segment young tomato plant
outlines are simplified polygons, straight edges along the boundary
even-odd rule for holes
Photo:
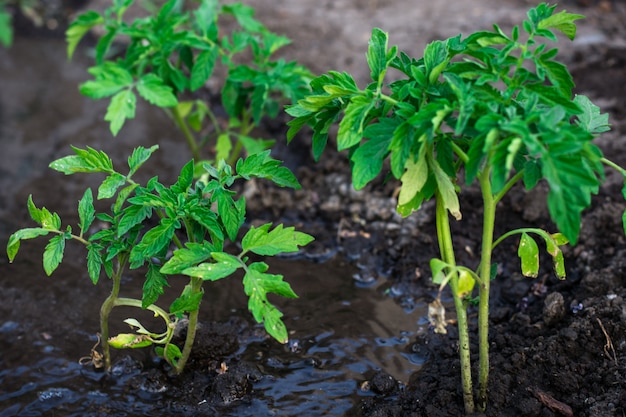
[[[43,266],[47,275],[52,274],[63,260],[66,240],[74,240],[83,244],[87,251],[87,271],[93,283],[98,283],[102,270],[112,282],[111,292],[101,305],[100,318],[101,336],[103,340],[103,365],[109,370],[111,363],[110,345],[116,348],[137,348],[154,345],[158,354],[164,357],[178,374],[182,371],[190,354],[196,331],[204,281],[215,281],[230,276],[239,270],[243,271],[243,288],[249,299],[248,307],[257,322],[263,323],[268,333],[281,343],[286,343],[288,336],[281,313],[267,298],[268,292],[292,298],[297,296],[282,276],[268,273],[268,265],[263,262],[250,262],[247,255],[271,256],[286,252],[294,252],[314,239],[310,236],[281,225],[272,228],[271,224],[250,228],[240,241],[241,251],[236,255],[225,252],[227,241],[236,242],[240,229],[244,222],[246,205],[244,197],[237,198],[230,188],[238,179],[266,178],[281,186],[299,188],[299,184],[291,172],[265,151],[237,161],[235,170],[225,163],[214,166],[203,162],[204,179],[194,183],[194,162],[190,161],[183,167],[175,184],[167,187],[155,177],[142,186],[133,180],[133,175],[158,147],[136,148],[128,160],[128,174],[122,174],[114,169],[111,159],[102,151],[74,148],[75,155],[67,156],[51,163],[51,168],[69,175],[77,173],[105,173],[106,177],[97,190],[97,199],[115,198],[109,213],[95,213],[92,189],[86,190],[78,205],[78,234],[69,226],[63,227],[60,217],[47,209],[36,207],[31,196],[28,200],[28,211],[38,227],[21,229],[10,236],[7,251],[10,262],[15,258],[22,240],[53,234],[43,254]],[[137,331],[109,337],[109,316],[113,308],[120,305],[150,310],[165,321],[163,332],[150,332],[138,320],[131,318],[124,321]],[[121,278],[125,270],[140,268],[145,271],[142,300],[120,297]],[[155,304],[175,275],[188,276],[189,282],[167,311]],[[188,316],[187,336],[182,350],[172,342],[175,327],[186,312]],[[102,226],[93,225],[96,218]]]
[[[270,148],[274,141],[253,138],[249,135],[265,115],[275,119],[284,101],[296,102],[309,90],[310,72],[296,63],[273,58],[274,52],[290,42],[286,37],[274,34],[254,18],[254,9],[239,3],[221,5],[218,0],[205,0],[197,1],[171,0],[145,16],[126,22],[125,13],[133,4],[134,0],[117,0],[103,13],[89,11],[78,16],[67,30],[68,56],[72,56],[78,43],[91,28],[100,27],[105,31],[95,47],[96,65],[88,70],[94,79],[83,83],[80,88],[82,94],[95,99],[111,98],[104,120],[109,121],[112,134],[117,135],[127,119],[132,119],[135,114],[137,95],[152,104],[164,109],[183,134],[196,162],[201,161],[201,149],[209,143],[213,148],[215,161],[225,160],[232,166],[244,149],[249,155]],[[221,88],[222,106],[230,119],[226,124],[220,123],[214,110],[217,106],[198,97],[208,96],[200,93],[220,63],[227,74]],[[225,35],[218,22],[229,15],[239,24],[239,29]],[[114,43],[120,39],[122,50]]]
[[[318,159],[327,143],[329,127],[338,120],[337,146],[339,150],[349,150],[354,187],[361,188],[378,175],[386,158],[392,173],[401,183],[397,209],[404,217],[419,208],[424,200],[436,199],[436,227],[441,257],[430,261],[434,283],[450,287],[458,319],[459,345],[464,405],[467,413],[486,408],[489,365],[488,319],[490,282],[497,275],[491,252],[505,238],[518,234],[522,274],[536,278],[539,268],[537,238],[544,241],[559,278],[566,277],[561,246],[578,238],[582,212],[590,203],[604,177],[603,166],[608,165],[624,174],[624,170],[605,158],[592,139],[608,129],[608,118],[584,96],[572,97],[573,80],[566,67],[556,60],[557,49],[550,49],[541,39],[557,41],[556,30],[573,40],[576,30],[575,21],[583,16],[563,12],[555,13],[554,6],[542,4],[528,12],[528,19],[507,34],[495,24],[493,31],[479,31],[463,39],[461,35],[428,44],[421,58],[415,59],[388,46],[387,34],[377,28],[373,30],[366,57],[371,71],[372,83],[364,89],[359,88],[349,73],[330,72],[311,81],[312,93],[287,110],[295,119],[290,122],[289,140],[305,125],[313,127],[313,152]],[[560,233],[551,233],[535,228],[516,229],[494,239],[496,205],[518,181],[531,189],[544,180],[549,186],[547,205]],[[465,187],[477,181],[482,194],[483,226],[480,264],[476,270],[456,263],[449,217],[460,221],[462,216],[458,195],[464,182]],[[478,328],[479,362],[478,388],[475,399],[471,369],[467,312],[476,284],[478,288]],[[396,69],[403,77],[385,86],[385,75],[389,69]],[[435,302],[434,313],[440,313]]]

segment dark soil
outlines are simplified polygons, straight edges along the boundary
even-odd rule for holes
[[[491,304],[489,405],[485,416],[576,416],[593,417],[626,416],[626,242],[620,216],[626,207],[621,195],[622,177],[607,172],[607,180],[585,215],[579,243],[566,251],[567,279],[561,282],[552,275],[548,261],[536,281],[520,276],[515,242],[501,245],[493,258],[500,264]],[[279,145],[275,155],[296,171],[303,190],[291,192],[273,188],[264,183],[250,183],[244,192],[251,203],[249,221],[284,221],[314,235],[317,241],[300,255],[307,260],[321,262],[332,258],[351,263],[357,269],[350,286],[365,287],[376,284],[376,288],[409,312],[428,301],[437,290],[430,281],[428,261],[437,254],[433,205],[428,203],[418,212],[403,220],[395,213],[394,182],[378,180],[359,192],[350,187],[350,172],[345,156],[329,150],[317,165],[313,162],[308,149],[309,138],[304,133],[289,146]],[[427,41],[488,27],[495,22],[506,28],[520,21],[530,3],[523,1],[474,0],[452,5],[441,2],[416,5],[410,0],[349,0],[312,2],[303,0],[253,0],[260,18],[276,31],[287,35],[295,41],[283,54],[321,72],[332,69],[353,72],[362,85],[367,76],[364,54],[370,29],[376,25],[390,32],[391,42],[417,55]],[[162,387],[169,387],[166,397],[155,396],[161,415],[227,415],[233,404],[246,404],[253,416],[258,387],[268,378],[269,366],[261,366],[253,350],[275,352],[278,348],[246,320],[234,319],[225,323],[205,322],[188,368],[180,378],[168,375],[162,363],[149,358],[123,357],[110,376],[87,373],[88,378],[115,381],[127,390],[158,394]],[[423,358],[418,369],[406,379],[382,367],[364,372],[355,383],[353,406],[332,415],[365,416],[463,416],[456,331],[452,325],[445,336],[428,331],[414,332],[403,353]],[[611,115],[613,130],[598,140],[605,154],[619,164],[626,165],[626,26],[626,3],[617,1],[564,2],[568,9],[590,16],[580,24],[579,41],[563,47],[564,59],[573,71],[578,93],[587,95]],[[519,186],[499,206],[496,235],[517,226],[528,225],[555,230],[545,207],[545,189],[541,187],[527,193]],[[27,194],[45,193],[41,175],[48,161],[66,152],[64,140],[60,138],[32,163],[34,181],[24,183],[18,193],[3,183],[9,201],[4,203],[2,233],[24,224],[23,203]],[[477,191],[471,188],[462,194],[463,221],[453,226],[460,263],[475,267],[480,246],[481,216]],[[288,360],[317,370],[322,363],[303,348],[289,347]],[[22,305],[18,294],[3,289],[1,311],[30,310]],[[285,127],[275,120],[263,129],[272,137],[284,137]],[[61,206],[65,200],[49,196],[47,206]],[[76,196],[84,183],[64,192]],[[184,155],[165,160],[169,168]],[[36,260],[32,260],[27,272],[35,274]],[[11,273],[7,265],[0,265],[4,274]],[[59,303],[75,301],[71,294]],[[277,415],[291,415],[289,411],[278,410]],[[7,220],[12,211],[19,220]],[[389,322],[393,317],[374,317]],[[125,147],[138,144],[133,138]],[[28,320],[42,320],[34,315]]]

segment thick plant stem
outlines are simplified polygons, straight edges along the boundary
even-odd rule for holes
[[[488,338],[489,322],[489,305],[491,270],[491,259],[493,247],[493,240],[496,206],[497,202],[493,195],[490,180],[490,169],[486,166],[479,178],[480,185],[483,199],[483,230],[481,255],[479,291],[478,331],[479,339],[479,372],[477,402],[477,407],[479,411],[485,411],[487,403],[487,395],[489,372],[489,342]]]
[[[452,293],[457,314],[457,321],[459,336],[459,354],[461,366],[461,374],[464,406],[466,414],[473,414],[475,409],[473,394],[473,388],[471,370],[470,345],[466,306],[463,300],[458,294],[458,275],[456,274],[450,281],[450,286]],[[443,203],[443,199],[438,195],[436,199],[436,216],[437,232],[442,260],[448,264],[452,265],[456,265],[451,235],[448,213]]]
[[[117,269],[112,276],[113,283],[111,292],[108,297],[104,301],[100,310],[100,330],[103,348],[103,353],[105,370],[109,370],[111,366],[111,360],[110,347],[108,342],[109,338],[109,317],[112,310],[115,306],[118,299],[122,273],[124,269],[125,259],[120,259]]]
[[[181,357],[175,365],[175,371],[178,375],[182,372],[191,353],[191,351],[195,338],[198,322],[199,308],[189,313],[189,319],[186,337]],[[193,277],[191,279],[191,294],[193,295],[202,291],[202,279]]]

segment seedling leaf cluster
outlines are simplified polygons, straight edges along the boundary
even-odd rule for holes
[[[245,197],[238,197],[230,188],[237,180],[255,178],[278,178],[277,184],[298,188],[299,184],[293,175],[265,152],[238,161],[237,167],[244,168],[241,175],[223,162],[217,167],[205,163],[206,180],[193,181],[194,165],[192,160],[181,169],[177,182],[167,187],[154,176],[144,186],[134,181],[133,175],[158,147],[137,148],[128,160],[128,174],[115,171],[111,160],[104,152],[91,149],[73,148],[75,153],[50,163],[52,169],[70,175],[77,173],[107,173],[99,188],[97,199],[114,199],[110,212],[96,214],[92,189],[87,189],[78,204],[79,234],[74,234],[70,225],[64,227],[59,216],[45,208],[38,208],[29,196],[28,211],[39,227],[22,229],[11,235],[7,248],[9,260],[13,261],[23,240],[53,234],[43,253],[43,264],[46,274],[51,275],[63,260],[66,240],[80,241],[87,249],[87,270],[93,283],[97,284],[103,271],[113,283],[112,293],[103,304],[101,318],[101,335],[104,340],[105,366],[110,367],[109,345],[119,348],[137,348],[156,344],[175,369],[182,370],[190,352],[198,311],[203,293],[202,282],[223,279],[242,269],[244,290],[249,298],[248,306],[256,321],[264,324],[268,333],[283,344],[289,339],[282,319],[282,313],[266,298],[269,293],[291,298],[297,297],[282,276],[268,273],[268,265],[263,262],[250,262],[246,253],[269,256],[296,251],[312,241],[312,237],[291,227],[265,225],[250,228],[241,240],[242,251],[236,256],[225,252],[228,240],[236,242],[245,218]],[[134,318],[125,321],[138,331],[109,338],[108,317],[112,308],[121,305],[150,309],[163,318],[167,330],[163,333],[151,333]],[[125,269],[145,269],[142,300],[120,298],[121,277]],[[175,275],[187,276],[189,281],[178,298],[171,303],[168,313],[155,305]],[[172,343],[173,329],[185,313],[190,315],[188,338],[182,351]],[[171,245],[178,248],[170,255]]]
[[[465,409],[469,413],[486,408],[489,365],[488,348],[488,316],[490,283],[497,269],[492,263],[492,250],[505,238],[515,235],[520,237],[518,253],[523,275],[536,278],[539,268],[539,248],[537,238],[543,241],[559,278],[566,277],[561,246],[578,240],[582,211],[589,206],[604,177],[604,166],[609,165],[624,175],[624,170],[605,158],[592,139],[609,129],[608,117],[584,95],[573,96],[574,82],[565,65],[556,60],[558,49],[549,47],[547,41],[557,42],[557,31],[572,40],[576,33],[575,21],[584,16],[556,11],[554,6],[542,4],[528,11],[527,19],[508,34],[495,24],[492,31],[479,31],[464,38],[460,35],[428,44],[422,58],[416,59],[388,44],[388,35],[380,29],[373,29],[366,56],[372,82],[362,90],[349,73],[332,71],[312,80],[310,94],[286,109],[294,119],[290,122],[289,141],[306,124],[313,129],[313,154],[319,159],[327,144],[331,125],[338,123],[337,150],[348,150],[354,187],[359,189],[378,176],[387,160],[392,176],[400,181],[397,211],[406,217],[431,198],[436,199],[436,224],[441,258],[431,260],[432,280],[441,287],[450,286],[458,318],[461,371]],[[513,186],[522,182],[527,190],[534,188],[542,180],[550,186],[546,204],[559,233],[533,228],[516,229],[494,239],[496,206]],[[463,216],[458,195],[462,188],[475,183],[480,187],[483,205],[483,226],[480,262],[476,270],[456,263],[449,217],[461,222]],[[477,285],[478,289],[479,376],[476,398],[473,387],[467,312]],[[390,71],[400,72],[398,80],[385,85],[385,76]]]
[[[78,44],[91,29],[98,28],[104,32],[95,46],[96,65],[88,70],[94,79],[84,82],[80,87],[81,93],[94,99],[110,99],[104,119],[109,123],[112,134],[117,136],[127,120],[135,118],[138,97],[165,110],[180,129],[196,162],[202,159],[201,149],[210,144],[214,162],[224,159],[232,166],[244,150],[250,155],[270,148],[274,141],[251,137],[252,129],[260,123],[263,117],[276,118],[284,101],[295,102],[308,92],[308,84],[312,77],[309,71],[297,63],[273,58],[277,50],[290,43],[289,39],[271,32],[260,22],[254,18],[254,9],[241,3],[222,4],[217,0],[204,0],[197,2],[174,0],[167,1],[161,8],[147,13],[145,17],[126,18],[131,7],[137,8],[132,0],[116,1],[102,13],[90,10],[78,16],[66,32],[68,57],[72,57]],[[215,90],[217,81],[221,79],[221,105],[227,114],[227,122],[220,122],[214,103],[205,99],[207,82],[211,81]],[[225,28],[229,21],[239,26],[229,32]],[[213,77],[215,71],[220,67],[227,74]],[[218,91],[208,91],[214,95]]]

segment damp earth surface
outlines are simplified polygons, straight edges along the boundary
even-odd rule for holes
[[[428,262],[437,252],[433,206],[429,204],[405,220],[395,214],[394,183],[378,180],[358,192],[350,186],[350,172],[345,155],[328,151],[320,163],[313,162],[306,132],[286,146],[284,119],[265,123],[260,134],[277,139],[274,157],[284,160],[302,182],[302,191],[285,191],[254,181],[244,190],[250,205],[247,225],[279,221],[314,235],[317,241],[295,256],[272,261],[272,272],[285,275],[300,299],[274,301],[284,313],[291,340],[284,346],[272,340],[250,319],[240,281],[233,279],[207,284],[200,314],[202,323],[189,367],[180,377],[172,377],[150,351],[116,351],[110,374],[79,363],[97,345],[98,309],[109,290],[106,279],[94,286],[86,275],[81,247],[69,245],[63,267],[47,278],[41,266],[42,242],[25,242],[14,264],[0,258],[0,416],[167,416],[458,416],[463,414],[456,332],[452,324],[445,336],[431,332],[426,309],[438,290],[430,281]],[[562,282],[553,277],[547,264],[536,281],[521,277],[514,243],[499,246],[493,258],[500,264],[491,307],[491,368],[487,416],[626,416],[626,242],[620,219],[624,208],[619,174],[607,173],[607,181],[584,214],[580,243],[565,252],[568,277]],[[62,31],[64,20],[78,9],[103,6],[104,1],[52,1],[48,27],[34,28],[21,18],[14,46],[0,51],[0,245],[5,246],[11,232],[30,224],[25,202],[31,193],[36,203],[75,223],[75,205],[92,178],[76,175],[69,179],[46,168],[51,161],[70,153],[70,145],[103,149],[120,165],[133,147],[160,144],[160,149],[142,170],[148,178],[156,173],[165,182],[174,182],[177,169],[191,157],[164,113],[143,106],[115,139],[102,119],[106,104],[81,97],[77,88],[91,62],[89,47],[80,49],[71,63],[66,60]],[[369,75],[364,56],[372,27],[389,31],[390,43],[418,56],[428,42],[499,25],[506,29],[522,20],[531,3],[520,0],[470,0],[462,2],[428,2],[405,0],[249,0],[261,22],[294,40],[281,54],[308,66],[313,72],[348,71],[364,86]],[[563,1],[558,7],[586,15],[575,42],[560,41],[561,58],[573,72],[577,93],[586,94],[610,115],[612,130],[597,140],[604,152],[623,166],[626,162],[626,4],[622,1]],[[496,233],[524,225],[554,229],[545,206],[545,189],[539,187],[531,192],[515,189],[500,203]],[[464,219],[453,227],[463,264],[476,264],[481,229],[478,190],[469,189],[460,196]],[[129,297],[141,294],[142,277],[130,274],[124,278]],[[113,331],[123,331],[127,311],[121,308],[112,315]],[[455,321],[450,300],[446,298],[449,321]]]

